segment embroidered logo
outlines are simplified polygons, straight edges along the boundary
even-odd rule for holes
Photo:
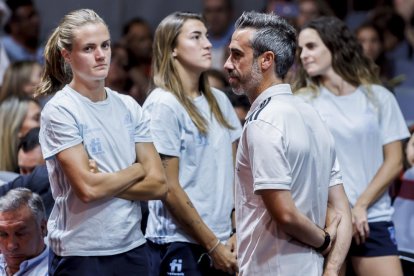
[[[180,276],[184,276],[185,275],[182,271],[182,267],[183,263],[182,259],[175,259],[169,264],[170,266],[170,272],[167,272],[168,275]]]
[[[97,137],[90,140],[89,146],[91,153],[95,155],[96,154],[102,154],[103,152],[102,145],[100,140],[101,139]]]

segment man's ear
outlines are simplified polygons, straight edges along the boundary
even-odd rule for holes
[[[61,51],[61,54],[65,61],[65,62],[70,63],[70,52],[67,50],[63,48]]]
[[[273,66],[274,62],[275,55],[274,54],[272,51],[265,51],[261,56],[260,61],[261,69],[265,71],[269,69],[269,68]]]

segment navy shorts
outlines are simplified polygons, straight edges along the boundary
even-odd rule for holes
[[[200,260],[201,255],[207,251],[202,246],[195,244],[183,242],[175,242],[161,245],[148,241],[148,245],[152,264],[152,268],[151,275],[170,276],[205,276],[209,275],[220,276],[229,276],[230,274],[226,273],[211,266],[209,257],[206,253]]]
[[[397,244],[395,237],[395,231],[393,222],[389,221],[379,222],[368,223],[369,225],[370,232],[369,236],[363,244],[357,245],[353,238],[349,252],[348,256],[361,257],[370,257],[389,256],[394,255],[398,256]]]
[[[70,276],[76,275],[77,276],[116,276],[135,275],[152,276],[149,271],[150,269],[150,260],[148,252],[148,246],[145,244],[126,252],[117,255],[105,256],[69,256],[65,257],[57,256],[51,249],[49,253],[49,275]]]

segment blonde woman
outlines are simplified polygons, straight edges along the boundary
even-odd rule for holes
[[[11,63],[5,72],[3,79],[3,83],[0,90],[0,103],[6,99],[11,96],[16,96],[20,98],[28,97],[33,99],[35,88],[39,83],[42,70],[42,66],[38,62],[34,61],[19,61],[17,62]]]
[[[354,231],[349,256],[357,275],[402,275],[395,239],[394,228],[391,219],[392,211],[388,188],[392,180],[400,173],[402,166],[402,147],[401,140],[407,138],[409,133],[398,105],[393,95],[379,83],[376,67],[372,61],[363,55],[362,49],[354,36],[342,21],[333,17],[323,17],[311,21],[304,25],[298,36],[301,69],[296,86],[299,94],[315,107],[326,122],[334,137],[336,150],[343,177],[344,187],[351,205]]]
[[[230,102],[224,93],[209,86],[205,72],[211,67],[211,44],[207,37],[207,30],[200,16],[196,14],[176,12],[166,17],[159,25],[155,33],[154,43],[153,80],[156,88],[150,93],[142,108],[151,116],[150,127],[155,146],[161,156],[166,174],[169,191],[164,201],[149,201],[149,214],[146,236],[149,240],[154,266],[153,275],[166,275],[179,272],[188,275],[216,275],[234,273],[237,269],[235,254],[235,239],[231,217],[234,204],[233,191],[234,150],[241,131],[238,119]],[[225,272],[214,269],[212,265]]]
[[[38,103],[34,99],[24,98],[20,99],[16,96],[12,96],[0,103],[0,127],[1,131],[0,140],[0,171],[19,172],[17,158],[19,138],[25,136],[30,129],[40,126],[40,111],[41,109]]]
[[[111,42],[108,28],[102,19],[93,10],[83,9],[71,12],[65,16],[49,38],[45,48],[45,70],[37,93],[41,95],[56,93],[43,109],[41,119],[40,143],[46,163],[55,204],[48,221],[49,242],[51,249],[49,259],[49,275],[149,275],[149,260],[146,247],[146,241],[140,229],[141,215],[139,200],[160,199],[166,194],[165,176],[162,170],[161,161],[153,146],[145,117],[140,106],[130,96],[122,95],[103,86],[108,73],[111,54]],[[94,159],[99,172],[90,171],[88,159]]]

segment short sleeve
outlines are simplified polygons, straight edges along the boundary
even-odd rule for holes
[[[156,103],[154,102],[144,107],[145,115],[150,118],[150,130],[153,141],[156,148],[159,153],[166,155],[180,157],[181,140],[179,119],[178,119],[176,111],[171,108],[170,106],[163,103]]]
[[[150,119],[148,115],[144,112],[142,107],[137,103],[133,99],[134,103],[132,110],[132,113],[134,117],[134,121],[135,125],[134,130],[134,139],[135,143],[148,142],[153,142],[153,140],[151,136],[150,127]]]
[[[56,105],[48,105],[41,111],[41,129],[39,134],[39,138],[44,158],[47,159],[66,149],[81,143],[83,140],[80,133],[79,127],[73,114],[66,108]]]
[[[343,184],[342,176],[340,170],[340,166],[338,161],[336,157],[335,156],[333,163],[331,171],[330,178],[329,187],[335,186],[336,185]]]
[[[281,131],[267,123],[259,120],[256,120],[249,123],[246,127],[246,139],[248,142],[249,161],[252,167],[252,173],[254,184],[254,191],[266,189],[272,189],[291,190],[291,180],[292,182],[291,169],[286,154],[286,145]]]
[[[379,86],[374,86],[374,89],[381,90],[379,94],[380,98],[380,125],[382,136],[383,141],[383,145],[387,144],[394,141],[405,139],[409,136],[408,128],[398,104],[395,98],[392,93],[388,91],[384,88]]]

